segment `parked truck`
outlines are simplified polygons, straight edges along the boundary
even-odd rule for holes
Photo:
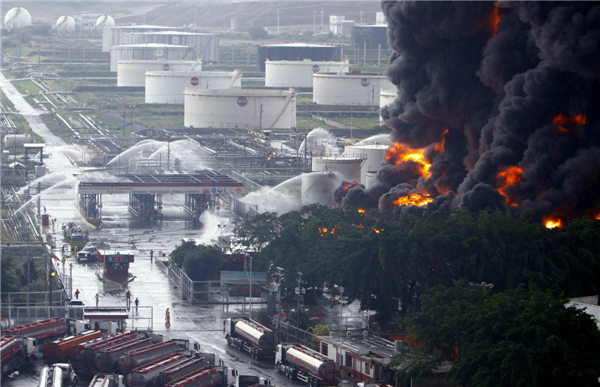
[[[174,355],[169,355],[133,369],[129,375],[127,375],[126,380],[129,387],[144,387],[153,384],[156,377],[163,371],[175,365],[182,363],[189,358],[182,354],[176,354]]]
[[[143,338],[130,341],[114,346],[100,350],[95,359],[95,368],[101,372],[111,372],[117,368],[119,359],[126,352],[135,349],[145,347],[151,345],[151,340],[147,338]]]
[[[169,383],[191,373],[195,372],[205,367],[210,366],[221,365],[215,363],[215,357],[210,358],[206,356],[200,357],[192,357],[171,366],[161,371],[154,379],[154,387],[163,387]]]
[[[37,340],[32,338],[22,337],[2,336],[0,339],[0,353],[1,375],[4,376],[16,371],[25,363],[29,363],[38,356]]]
[[[125,380],[122,375],[114,374],[96,374],[90,383],[88,387],[126,387]]]
[[[63,361],[68,362],[76,358],[83,349],[83,348],[80,344],[89,342],[92,340],[97,339],[102,337],[102,332],[89,330],[77,335],[69,336],[46,343],[43,346],[43,355],[44,361],[51,364]]]
[[[199,370],[186,375],[167,384],[166,387],[225,387],[235,385],[237,380],[238,373],[235,369],[227,367],[209,367],[204,367]]]
[[[57,363],[50,366],[44,366],[41,372],[38,387],[57,387],[76,386],[77,382],[77,377],[71,365],[67,363]]]
[[[7,329],[1,333],[6,336],[23,337],[27,337],[32,339],[36,339],[39,343],[63,336],[68,333],[69,329],[66,319],[62,318],[53,318],[49,319],[22,325]]]
[[[85,262],[89,263],[93,262],[97,262],[99,259],[99,253],[98,249],[95,245],[91,243],[87,243],[84,248],[79,251],[78,250],[77,259],[78,263]]]
[[[166,342],[158,343],[125,352],[118,360],[120,370],[122,370],[124,374],[128,374],[135,368],[143,365],[167,355],[174,354],[183,351],[183,348],[173,341],[168,341]]]
[[[271,358],[275,356],[275,349],[278,343],[277,336],[269,329],[253,320],[244,318],[241,319],[229,318],[224,321],[224,332],[228,344],[235,347],[239,350],[247,351],[254,359]]]
[[[95,363],[96,355],[102,350],[119,344],[138,339],[141,337],[138,333],[132,332],[120,333],[87,343],[83,345],[83,349],[74,361],[80,373],[92,373],[95,369]]]
[[[334,386],[339,384],[338,376],[339,372],[335,362],[331,359],[322,354],[311,349],[300,345],[285,345],[279,344],[276,349],[275,362],[278,371],[285,374],[288,378],[298,380],[308,384],[309,387],[326,386]]]

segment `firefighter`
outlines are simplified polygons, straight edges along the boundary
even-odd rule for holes
[[[170,313],[169,308],[167,308],[165,314],[165,325],[168,329],[169,328],[171,324],[170,323]]]

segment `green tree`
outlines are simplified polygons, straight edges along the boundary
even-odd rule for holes
[[[437,286],[431,295],[421,295],[422,309],[410,321],[410,333],[423,346],[418,348],[416,355],[404,352],[395,359],[395,364],[402,367],[401,378],[422,377],[444,363],[451,364],[450,377],[463,386],[505,386],[528,387],[557,385],[596,386],[598,381],[600,366],[600,332],[591,316],[578,309],[565,307],[566,299],[536,289],[527,291],[526,286],[522,285],[502,293],[492,294],[489,289],[479,286],[471,286],[464,280],[455,283],[453,287]]]
[[[194,250],[186,252],[183,264],[183,268],[187,275],[194,281],[204,281],[212,279],[218,279],[224,262],[224,255],[221,249],[215,246],[208,246],[200,244]]]
[[[250,38],[254,40],[267,39],[269,38],[268,32],[262,27],[258,26],[254,26],[250,28],[249,34]]]

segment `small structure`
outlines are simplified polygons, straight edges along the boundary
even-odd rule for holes
[[[43,164],[43,150],[45,146],[45,144],[41,143],[25,143],[24,145],[23,143],[25,150],[25,155],[24,160],[26,165],[28,164],[29,154],[30,150],[39,151],[40,155],[40,163]]]

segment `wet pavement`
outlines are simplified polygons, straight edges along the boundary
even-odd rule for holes
[[[8,81],[0,73],[0,85],[5,93],[25,117],[35,132],[44,138],[46,144],[44,161],[49,171],[47,175],[31,183],[35,187],[39,181],[45,189],[40,193],[42,210],[56,220],[54,229],[48,228],[44,231],[53,238],[57,247],[56,254],[61,258],[62,233],[60,225],[70,221],[79,222],[89,233],[90,239],[97,242],[104,241],[110,245],[110,250],[121,251],[130,250],[135,256],[135,262],[130,265],[130,273],[133,277],[132,281],[124,285],[111,282],[101,282],[95,273],[101,270],[97,264],[77,263],[67,248],[65,271],[69,273],[69,266],[73,264],[73,291],[79,288],[80,298],[86,305],[95,305],[95,294],[99,293],[99,306],[122,306],[126,305],[125,294],[129,289],[133,299],[138,298],[140,302],[140,317],[148,318],[135,321],[136,327],[149,327],[169,338],[189,338],[200,343],[203,351],[218,353],[226,364],[234,367],[242,374],[257,374],[269,378],[279,386],[299,386],[303,383],[291,381],[276,372],[272,361],[255,361],[248,355],[237,351],[226,345],[222,330],[223,318],[242,315],[242,305],[231,305],[224,309],[221,305],[191,305],[181,300],[177,289],[160,269],[157,263],[150,261],[149,251],[153,250],[156,255],[169,254],[182,240],[195,239],[197,243],[215,243],[218,235],[232,233],[235,216],[230,213],[204,213],[201,218],[204,227],[196,229],[191,227],[191,218],[182,210],[183,195],[162,196],[164,217],[160,225],[152,227],[138,223],[127,209],[128,195],[103,195],[103,214],[104,224],[101,230],[93,229],[86,224],[75,207],[77,180],[73,175],[83,172],[74,163],[81,151],[76,145],[65,145],[63,140],[53,135],[41,121],[38,110],[32,108]],[[32,369],[26,370],[14,379],[3,383],[8,386],[37,386],[40,364]],[[168,307],[171,313],[171,326],[168,330],[164,325],[164,313]],[[330,314],[339,316],[339,307],[331,309]],[[346,308],[345,313],[356,313],[356,308]],[[58,264],[57,269],[62,275],[62,265]],[[354,385],[349,380],[342,385]],[[217,225],[226,225],[221,230]],[[35,203],[35,195],[30,202]]]

